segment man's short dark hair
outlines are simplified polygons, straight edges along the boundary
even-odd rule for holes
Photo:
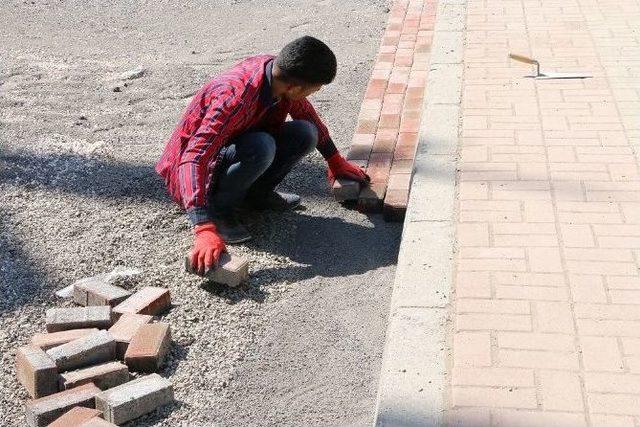
[[[290,81],[300,84],[327,84],[332,82],[336,75],[337,65],[337,61],[335,55],[327,45],[321,41],[311,36],[303,36],[287,44],[281,51],[277,57],[275,63],[280,70],[283,80]]]

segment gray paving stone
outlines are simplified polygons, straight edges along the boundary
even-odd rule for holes
[[[103,417],[108,421],[119,425],[153,411],[158,408],[174,401],[173,387],[170,381],[157,374],[152,374],[137,379],[103,392],[96,396],[96,409],[103,411]]]
[[[87,366],[110,361],[116,359],[116,342],[112,335],[107,331],[102,330],[90,335],[83,337],[62,345],[49,349],[46,353],[54,360],[60,372],[81,368]]]
[[[131,292],[117,286],[108,283],[104,274],[84,279],[79,281],[74,284],[74,303],[85,306],[96,306],[109,305],[113,307],[123,301],[131,295]]]
[[[94,306],[90,307],[58,308],[47,309],[46,313],[46,326],[47,332],[57,332],[72,329],[94,328],[103,329],[109,328],[112,323],[111,307],[107,306]]]

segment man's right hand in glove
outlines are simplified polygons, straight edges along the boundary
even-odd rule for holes
[[[227,251],[224,241],[217,233],[215,225],[210,222],[195,225],[194,231],[195,235],[193,248],[190,255],[191,265],[198,274],[202,275],[207,273],[210,269],[214,267],[222,254]]]

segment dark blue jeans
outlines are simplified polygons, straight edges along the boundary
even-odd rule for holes
[[[240,205],[247,197],[258,198],[272,192],[299,161],[316,147],[318,140],[318,131],[314,124],[304,120],[294,120],[285,123],[276,135],[260,131],[248,132],[237,137],[226,147],[217,175],[216,182],[209,194],[209,206],[216,210],[226,211]]]

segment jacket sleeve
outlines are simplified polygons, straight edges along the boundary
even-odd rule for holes
[[[318,130],[318,142],[317,149],[325,159],[328,159],[339,151],[330,137],[327,127],[323,122],[310,102],[306,99],[292,102],[290,110],[290,114],[293,119],[299,119],[306,120],[314,124]]]
[[[211,178],[210,163],[218,154],[231,133],[236,129],[242,116],[241,111],[244,106],[232,87],[226,87],[218,90],[209,97],[211,101],[198,129],[194,132],[182,154],[178,168],[178,176],[182,201],[188,216],[193,225],[209,221],[211,217],[207,208],[207,192],[208,182]]]

